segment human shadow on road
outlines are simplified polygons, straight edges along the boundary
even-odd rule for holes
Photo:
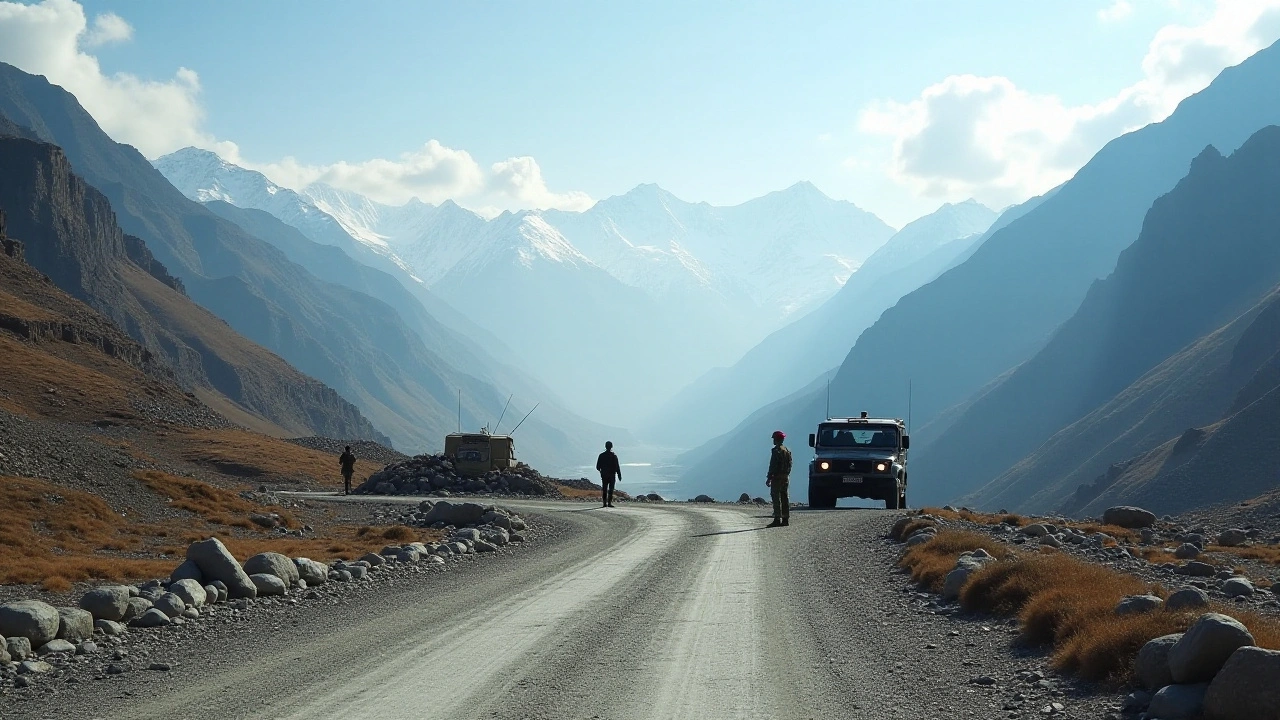
[[[576,513],[600,510],[611,509],[598,506],[589,507],[573,509],[554,510],[550,510],[547,512],[556,513]]]
[[[760,527],[756,527],[734,530],[729,530],[716,532],[697,534],[689,536],[695,538],[702,537],[706,537],[722,535],[757,531],[767,529],[761,525]]]

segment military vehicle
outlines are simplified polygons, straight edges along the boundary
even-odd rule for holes
[[[492,471],[516,466],[513,438],[508,435],[491,435],[487,433],[456,433],[445,436],[445,455],[452,463],[459,474],[465,476],[479,476]]]
[[[816,508],[830,508],[835,506],[838,498],[851,497],[884,501],[887,509],[906,508],[908,434],[906,426],[901,419],[868,418],[866,411],[856,418],[831,418],[819,424],[817,432],[809,435],[809,445],[815,449],[815,455],[809,466],[809,506]]]

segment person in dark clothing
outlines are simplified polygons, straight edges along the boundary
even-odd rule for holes
[[[616,481],[621,480],[621,473],[619,459],[612,449],[614,444],[610,441],[605,444],[605,451],[598,456],[596,468],[600,473],[601,477],[603,507],[613,507],[612,500]]]
[[[346,446],[344,451],[339,460],[344,481],[344,495],[349,495],[351,482],[354,472],[354,468],[357,458],[351,451],[350,446]]]

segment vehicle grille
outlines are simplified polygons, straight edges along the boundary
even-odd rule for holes
[[[826,472],[839,473],[850,473],[871,474],[875,474],[874,465],[877,461],[864,459],[849,460],[845,459],[837,459],[835,460],[828,460],[830,467]]]

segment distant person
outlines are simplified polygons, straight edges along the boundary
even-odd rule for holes
[[[354,468],[357,458],[351,451],[351,447],[348,444],[339,459],[341,470],[344,480],[344,495],[350,495],[351,483],[354,472]]]
[[[605,451],[598,456],[596,468],[600,473],[601,477],[603,507],[614,507],[612,501],[616,482],[621,479],[621,472],[619,459],[613,451],[613,444],[610,440],[605,445]]]
[[[784,445],[785,435],[781,430],[775,430],[772,435],[773,444],[767,476],[766,486],[770,487],[773,506],[773,520],[767,527],[787,526],[789,522],[789,497],[788,493],[789,477],[792,467],[792,455],[790,450]]]

